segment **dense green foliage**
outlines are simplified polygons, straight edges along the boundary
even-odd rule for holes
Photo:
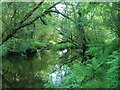
[[[42,2],[31,2],[27,3],[23,2],[2,2],[2,15],[0,19],[2,22],[2,42],[0,48],[2,48],[2,54],[1,54],[3,58],[2,63],[2,78],[3,88],[118,88],[119,84],[119,65],[118,65],[120,53],[120,46],[119,13],[119,2],[108,2],[104,3],[100,2],[62,2],[64,1],[56,2],[45,2],[45,0],[42,0]]]
[[[45,84],[46,87],[59,88],[91,88],[116,88],[118,85],[119,84],[118,79],[119,70],[118,65],[118,56],[120,56],[120,49],[117,49],[117,46],[112,44],[117,42],[111,42],[111,43],[107,45],[103,45],[95,47],[96,46],[91,46],[89,50],[85,52],[89,54],[89,55],[93,55],[93,57],[92,59],[88,59],[85,65],[81,63],[79,58],[73,63],[68,71],[69,73],[64,76],[60,82],[62,83],[60,84],[53,84],[49,83]],[[104,47],[104,52],[99,50],[100,49]],[[51,80],[50,78],[48,81]],[[59,77],[59,76],[60,75],[56,76]]]

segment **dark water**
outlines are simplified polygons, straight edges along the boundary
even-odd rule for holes
[[[38,53],[34,55],[30,55],[29,57],[23,56],[15,56],[5,57],[2,59],[3,63],[3,87],[19,88],[23,88],[21,87],[28,88],[43,88],[45,83],[47,83],[42,80],[42,79],[46,77],[46,75],[50,75],[48,74],[53,72],[51,71],[53,70],[55,66],[59,61],[58,62],[59,55],[56,51],[52,51],[48,50],[43,52],[38,52]]]

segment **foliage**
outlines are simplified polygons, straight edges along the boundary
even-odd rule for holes
[[[63,0],[59,2],[45,2],[45,0],[42,0],[42,2],[31,2],[27,3],[23,2],[2,2],[2,17],[0,17],[2,24],[2,41],[3,41],[0,45],[0,49],[2,49],[2,53],[0,53],[3,58],[2,65],[3,88],[118,88],[119,82],[118,75],[119,65],[118,65],[120,53],[120,42],[119,22],[118,18],[119,14],[119,8],[116,6],[120,3],[108,2],[104,3],[100,2],[64,2]]]
[[[59,85],[60,88],[117,88],[119,83],[118,74],[119,67],[118,64],[118,60],[119,60],[118,58],[120,50],[120,49],[115,50],[113,45],[110,44],[106,46],[108,47],[106,48],[105,49],[106,52],[104,52],[104,53],[97,49],[101,48],[101,45],[96,47],[91,47],[87,52],[88,54],[93,55],[94,58],[90,59],[85,63],[87,64],[83,64],[78,61],[73,62],[73,64],[70,68],[68,72],[70,72],[64,76],[60,82],[62,82]],[[50,83],[46,83],[45,86],[48,87],[54,88],[58,88],[58,85],[53,83],[52,84]],[[114,49],[109,51],[106,51],[107,50],[112,47]],[[103,47],[104,46],[106,45],[102,45],[102,49]],[[52,79],[51,78],[49,79],[48,80],[48,81]],[[57,77],[59,77],[58,75]]]

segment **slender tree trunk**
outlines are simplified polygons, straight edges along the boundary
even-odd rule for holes
[[[82,48],[82,52],[80,52],[81,57],[82,59],[82,63],[86,61],[87,60],[85,52],[86,52],[87,48],[86,44],[87,44],[85,33],[84,29],[82,24],[78,24],[76,25],[77,27],[77,34],[76,32],[77,36],[77,39],[78,43]],[[82,23],[81,20],[81,16],[82,18],[81,13],[82,12],[78,11],[78,21],[77,19],[78,23]]]

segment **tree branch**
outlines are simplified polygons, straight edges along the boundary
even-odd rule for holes
[[[20,23],[21,23],[21,24],[29,18],[33,13],[34,12],[40,7],[45,0],[43,0],[35,6],[30,12],[29,11]]]
[[[42,15],[42,16],[46,16],[45,15],[49,13],[47,12],[58,4],[63,1],[64,1],[66,0],[62,0],[58,2],[53,5],[46,10],[45,11]]]
[[[52,12],[62,15],[64,17],[65,17],[75,23],[79,24],[81,23],[74,21],[76,20],[73,20],[69,17],[63,14],[57,10],[58,11],[49,10],[47,11],[46,12],[47,15],[48,13]]]
[[[77,41],[73,40],[71,37],[65,36],[63,32],[62,32],[56,28],[54,27],[59,33],[60,34],[64,36],[64,37],[69,39],[75,46],[79,46],[78,45]]]
[[[1,44],[0,45],[1,45],[14,35],[18,30],[22,28],[32,24],[38,19],[42,16],[46,15],[46,12],[61,2],[65,0],[62,0],[58,2],[53,5],[46,10],[39,16],[36,17],[36,18],[29,22],[25,24],[22,24],[24,21],[28,19],[37,8],[39,8],[39,6],[44,2],[40,2],[40,3],[36,5],[36,7],[28,13],[20,23],[20,26],[18,28],[14,29],[12,33],[8,35],[5,39],[3,39]],[[46,0],[41,0],[44,1]]]
[[[42,18],[41,16],[40,19],[44,25],[48,25],[47,24]]]
[[[22,28],[32,24],[39,18],[41,17],[39,16],[37,17],[33,20],[28,23],[24,24],[13,30],[13,32],[6,37],[6,38],[2,40],[2,44],[0,44],[1,45],[14,35],[18,30]]]

